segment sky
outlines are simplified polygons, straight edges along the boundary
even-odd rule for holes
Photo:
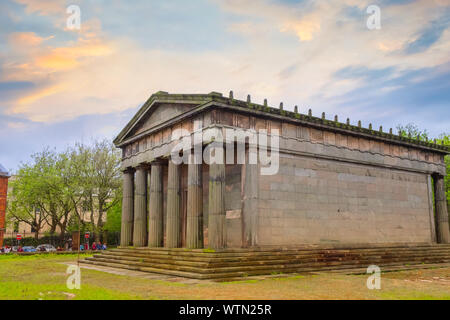
[[[144,0],[1,0],[0,5],[0,163],[13,172],[23,163],[30,161],[30,155],[49,147],[61,150],[76,142],[88,143],[94,139],[114,138],[151,94],[160,90],[172,93],[206,93],[217,91],[226,95],[233,89],[235,98],[245,100],[249,93],[255,103],[262,103],[265,97],[271,106],[278,106],[282,101],[286,110],[293,110],[295,104],[303,114],[310,108],[316,116],[326,113],[329,120],[336,114],[342,122],[348,117],[354,125],[359,119],[366,128],[371,122],[374,127],[395,128],[399,124],[414,123],[429,132],[432,139],[450,130],[450,0],[323,0],[319,1],[299,0],[162,0],[158,1]],[[370,4],[380,8],[380,29],[367,28],[367,20],[374,18],[372,11],[366,12]],[[69,28],[66,21],[73,21],[73,11],[66,11],[70,5],[77,5],[80,10],[80,28]]]

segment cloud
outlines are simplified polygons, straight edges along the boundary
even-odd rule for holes
[[[19,0],[25,6],[18,6],[17,20],[8,20],[10,32],[0,31],[0,35],[5,41],[0,53],[0,92],[2,99],[0,125],[14,133],[16,142],[42,130],[49,142],[58,144],[78,137],[77,125],[105,136],[117,132],[132,116],[134,111],[155,91],[203,93],[213,91],[227,92],[233,90],[237,98],[244,99],[250,93],[253,101],[262,102],[265,97],[273,107],[283,101],[287,111],[298,105],[302,113],[312,107],[314,115],[325,111],[327,115],[337,113],[342,120],[351,115],[366,121],[379,121],[385,127],[407,115],[410,121],[427,125],[437,132],[448,124],[448,109],[444,109],[445,90],[449,88],[448,79],[437,71],[445,73],[450,62],[450,31],[439,27],[449,5],[447,1],[386,1],[381,3],[382,30],[370,31],[366,26],[368,0],[321,1],[267,0],[256,1],[216,0],[188,2],[179,0],[159,2],[137,1],[132,7],[120,2],[81,2],[82,22],[80,31],[65,30],[65,16],[63,1],[36,2]],[[440,117],[422,114],[415,97],[430,114],[433,108],[441,113]],[[410,104],[415,112],[407,109]]]
[[[45,38],[40,37],[33,32],[15,32],[9,35],[9,42],[12,46],[17,47],[33,47],[38,46],[44,41],[52,38],[52,36]]]
[[[419,34],[416,39],[407,45],[404,51],[408,54],[413,54],[425,51],[438,41],[441,37],[443,33],[449,26],[450,19],[448,15],[447,15],[442,18],[438,20],[432,22],[423,30]],[[449,12],[450,14],[450,10],[446,10]]]
[[[26,6],[26,12],[31,13],[37,13],[41,15],[61,14],[65,14],[65,10],[66,0],[14,0],[18,3]]]
[[[299,20],[294,20],[288,21],[282,25],[283,26],[279,29],[283,32],[289,32],[291,31],[295,33],[300,41],[309,41],[313,39],[313,36],[317,34],[320,30],[321,25],[320,18],[319,14],[310,14],[303,17]]]

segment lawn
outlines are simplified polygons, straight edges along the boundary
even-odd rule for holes
[[[367,275],[322,274],[316,275],[311,274],[271,277],[262,280],[246,279],[237,282],[219,283],[194,281],[184,282],[156,279],[150,279],[128,275],[119,275],[91,269],[81,269],[81,289],[69,290],[66,286],[66,271],[68,263],[76,264],[76,255],[46,255],[24,256],[0,256],[0,299],[40,299],[44,300],[53,299],[75,300],[94,299],[445,299],[450,300],[450,268],[441,268],[385,273],[381,274],[381,290],[368,290],[366,286]]]

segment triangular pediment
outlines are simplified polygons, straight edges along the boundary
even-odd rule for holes
[[[152,107],[133,128],[125,138],[127,139],[140,134],[157,126],[162,124],[167,121],[172,119],[190,110],[194,106],[187,104],[162,103]]]
[[[207,94],[169,94],[166,92],[159,91],[151,96],[144,104],[137,113],[114,140],[115,145],[119,146],[131,139],[153,129],[153,128],[160,127],[174,119],[181,116],[186,113],[195,108],[211,101],[215,97],[222,95],[214,92]]]

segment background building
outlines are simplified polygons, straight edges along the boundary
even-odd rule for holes
[[[6,205],[7,197],[8,183],[9,175],[6,169],[0,164],[0,247],[4,246],[3,245],[3,241],[5,230],[5,221]]]

